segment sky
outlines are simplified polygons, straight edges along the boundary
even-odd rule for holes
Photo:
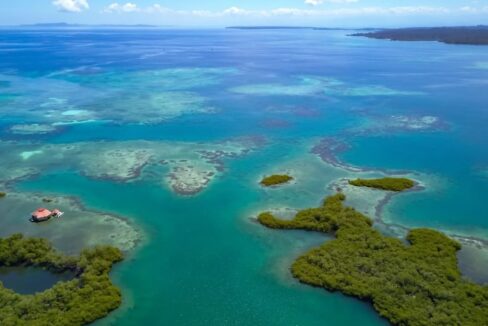
[[[217,27],[243,25],[278,25],[332,27],[391,27],[488,24],[488,0],[314,0],[177,0],[136,0],[115,2],[111,0],[1,0],[0,7],[0,25],[11,25],[62,22],[77,24],[145,24],[180,27]]]

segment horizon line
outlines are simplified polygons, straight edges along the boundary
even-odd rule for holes
[[[156,28],[195,29],[256,29],[291,29],[332,30],[344,30],[389,29],[412,28],[416,28],[463,27],[488,27],[488,25],[481,24],[465,25],[441,25],[419,26],[413,25],[409,26],[395,27],[365,26],[361,27],[333,26],[281,25],[234,25],[229,26],[223,25],[203,25],[199,26],[185,25],[165,25],[143,24],[106,24],[102,23],[98,24],[71,23],[61,22],[53,22],[51,23],[34,23],[28,24],[6,25],[0,24],[0,28],[26,28],[33,27],[58,29],[74,27],[84,27],[88,28],[93,27],[104,27],[137,28]]]

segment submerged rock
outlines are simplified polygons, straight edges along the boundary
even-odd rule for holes
[[[19,125],[14,125],[9,128],[9,131],[14,134],[25,135],[45,134],[52,133],[58,130],[57,127],[49,124],[17,124]]]

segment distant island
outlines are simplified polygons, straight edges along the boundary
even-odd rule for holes
[[[361,36],[378,39],[385,39],[397,41],[436,41],[448,44],[482,45],[488,45],[488,26],[465,26],[461,27],[437,27],[415,28],[385,29],[375,31],[366,33],[361,33],[351,34],[351,36]]]
[[[234,29],[253,30],[264,30],[268,29],[270,30],[275,29],[273,30],[280,29],[284,29],[282,30],[291,29],[314,29],[313,27],[297,26],[230,26],[225,28],[230,29]]]
[[[370,30],[375,30],[377,29],[367,28],[353,28],[331,27],[323,27],[303,26],[230,26],[225,28],[229,29],[233,29],[252,30],[332,30],[330,31],[338,30],[336,31],[345,30],[359,30],[363,31]]]
[[[260,183],[262,186],[269,187],[283,184],[293,180],[293,177],[292,177],[288,175],[272,175],[262,179]]]
[[[415,182],[407,178],[403,178],[383,177],[385,178],[371,179],[361,179],[361,178],[353,180],[349,180],[349,184],[355,186],[362,187],[366,187],[384,190],[398,192],[413,188],[415,186]]]
[[[303,283],[333,291],[338,291],[372,303],[375,310],[395,325],[419,326],[424,325],[486,325],[488,318],[488,287],[470,282],[463,278],[458,268],[456,254],[461,248],[460,244],[437,231],[428,229],[412,229],[407,236],[408,245],[399,239],[384,236],[372,227],[372,220],[352,208],[343,206],[345,197],[341,192],[326,199],[321,207],[302,210],[291,220],[278,219],[268,212],[259,215],[258,222],[272,229],[299,229],[334,234],[335,238],[307,252],[295,260],[291,268],[292,275]]]
[[[46,269],[53,273],[73,272],[76,276],[71,280],[56,283],[53,287],[42,292],[31,295],[23,295],[6,288],[0,283],[0,325],[86,325],[106,316],[110,312],[119,307],[122,301],[120,290],[112,284],[109,275],[113,264],[123,260],[122,252],[118,248],[107,246],[101,246],[83,250],[79,257],[67,256],[55,250],[47,240],[39,238],[26,238],[19,234],[15,234],[7,238],[0,239],[0,267],[32,267]]]

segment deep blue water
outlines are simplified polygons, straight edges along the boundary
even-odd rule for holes
[[[60,274],[52,273],[46,270],[33,268],[15,267],[0,267],[0,282],[2,282],[3,286],[16,292],[22,294],[32,294],[44,291],[44,290],[48,289],[57,283],[63,281],[68,281],[74,278],[73,273],[66,273]]]

